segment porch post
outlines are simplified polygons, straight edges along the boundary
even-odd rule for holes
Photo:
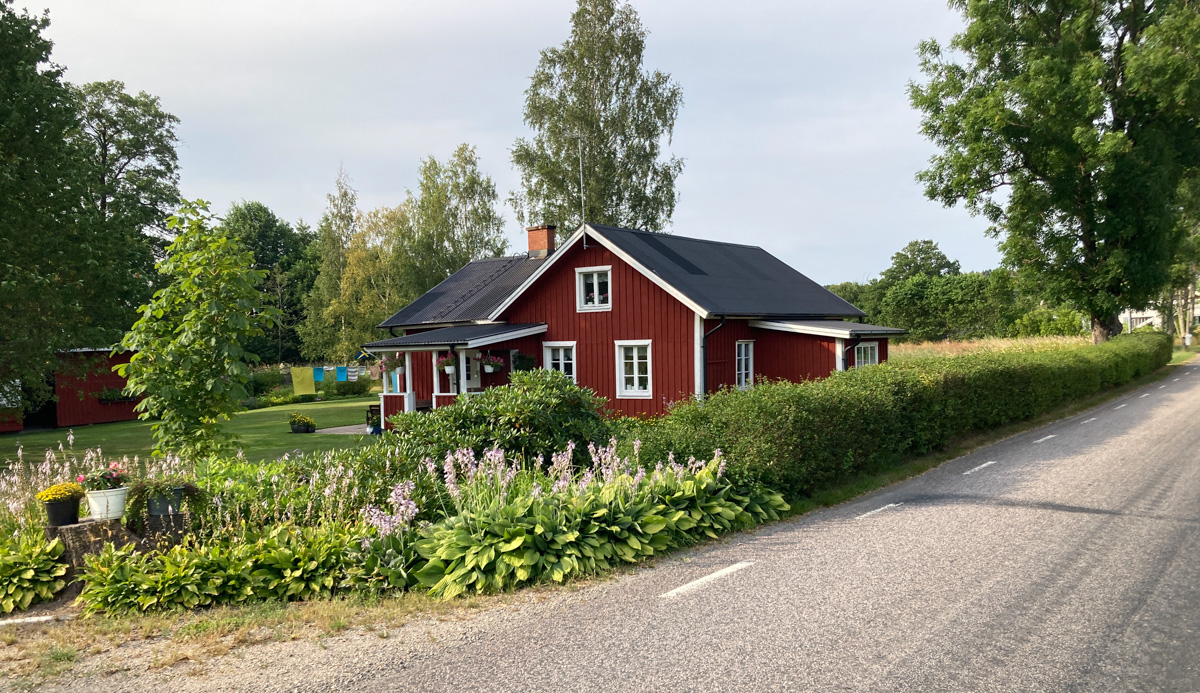
[[[380,371],[382,383],[382,388],[380,396],[380,428],[383,429],[386,418],[385,402],[386,396],[388,393],[388,382],[389,374],[381,368]]]
[[[435,350],[431,352],[431,356],[433,380],[433,395],[431,405],[432,408],[436,409],[438,404],[438,396],[440,394],[440,379],[437,368],[438,352]]]
[[[404,351],[405,365],[405,371],[404,375],[405,383],[405,411],[410,412],[415,410],[415,395],[413,389],[411,352]]]
[[[459,385],[458,389],[460,398],[467,396],[467,392],[468,384],[466,372],[467,356],[465,350],[458,350],[459,360],[458,377]]]

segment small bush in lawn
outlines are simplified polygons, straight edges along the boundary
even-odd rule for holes
[[[284,379],[283,374],[276,368],[257,371],[251,374],[246,387],[248,394],[253,397],[258,397],[282,386]]]
[[[427,412],[402,413],[390,418],[402,455],[417,460],[427,457],[438,459],[461,448],[469,448],[480,454],[491,448],[499,448],[529,460],[563,449],[571,442],[584,447],[588,442],[601,443],[609,438],[609,422],[600,412],[604,402],[592,389],[581,387],[564,374],[538,368],[534,371],[512,372],[510,385],[490,388],[478,395],[459,399],[454,405]],[[581,446],[576,462],[587,463]]]

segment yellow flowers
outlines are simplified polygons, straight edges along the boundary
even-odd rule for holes
[[[48,503],[51,502],[75,500],[77,501],[83,498],[85,493],[81,485],[74,482],[67,482],[54,485],[38,493],[36,496],[39,501]]]

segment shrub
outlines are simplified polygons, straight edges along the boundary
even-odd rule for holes
[[[426,457],[440,459],[459,448],[469,448],[480,454],[487,449],[500,448],[529,460],[563,449],[571,442],[579,444],[577,462],[586,462],[582,449],[590,442],[600,443],[609,437],[609,424],[600,411],[604,400],[590,389],[581,387],[562,373],[540,369],[534,371],[512,372],[510,385],[490,388],[478,395],[460,398],[455,404],[428,412],[401,413],[389,419],[394,428],[391,433],[401,454],[408,459],[418,461]]]
[[[1120,336],[1102,345],[1044,351],[975,352],[954,357],[908,359],[903,362],[837,373],[826,379],[804,383],[768,382],[747,390],[725,390],[704,399],[677,404],[667,416],[648,421],[622,420],[619,424],[624,451],[640,439],[645,454],[659,458],[671,452],[705,458],[719,447],[730,455],[731,475],[738,484],[762,483],[790,494],[809,494],[853,473],[893,464],[909,455],[926,453],[944,445],[953,435],[984,430],[1035,417],[1065,402],[1125,383],[1162,367],[1170,358],[1170,341],[1160,335]]]
[[[275,389],[283,385],[284,379],[283,375],[278,369],[272,368],[273,369],[262,370],[252,373],[247,383],[247,391],[250,396],[254,397],[258,397]]]
[[[35,539],[23,539],[0,546],[0,606],[6,614],[26,609],[32,604],[51,600],[66,584],[64,577],[68,567],[58,560],[64,549],[60,541],[55,539],[49,543]]]
[[[323,392],[336,397],[347,397],[362,396],[368,394],[371,390],[372,382],[369,378],[363,377],[355,381],[332,381],[324,382]]]

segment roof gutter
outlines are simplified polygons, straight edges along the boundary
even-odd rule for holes
[[[726,317],[721,315],[721,322],[711,330],[703,334],[701,342],[701,395],[706,396],[708,392],[707,383],[707,341],[710,336],[726,324]]]
[[[849,343],[843,350],[842,364],[848,364],[847,354],[861,343],[863,339],[862,335],[855,335]]]

